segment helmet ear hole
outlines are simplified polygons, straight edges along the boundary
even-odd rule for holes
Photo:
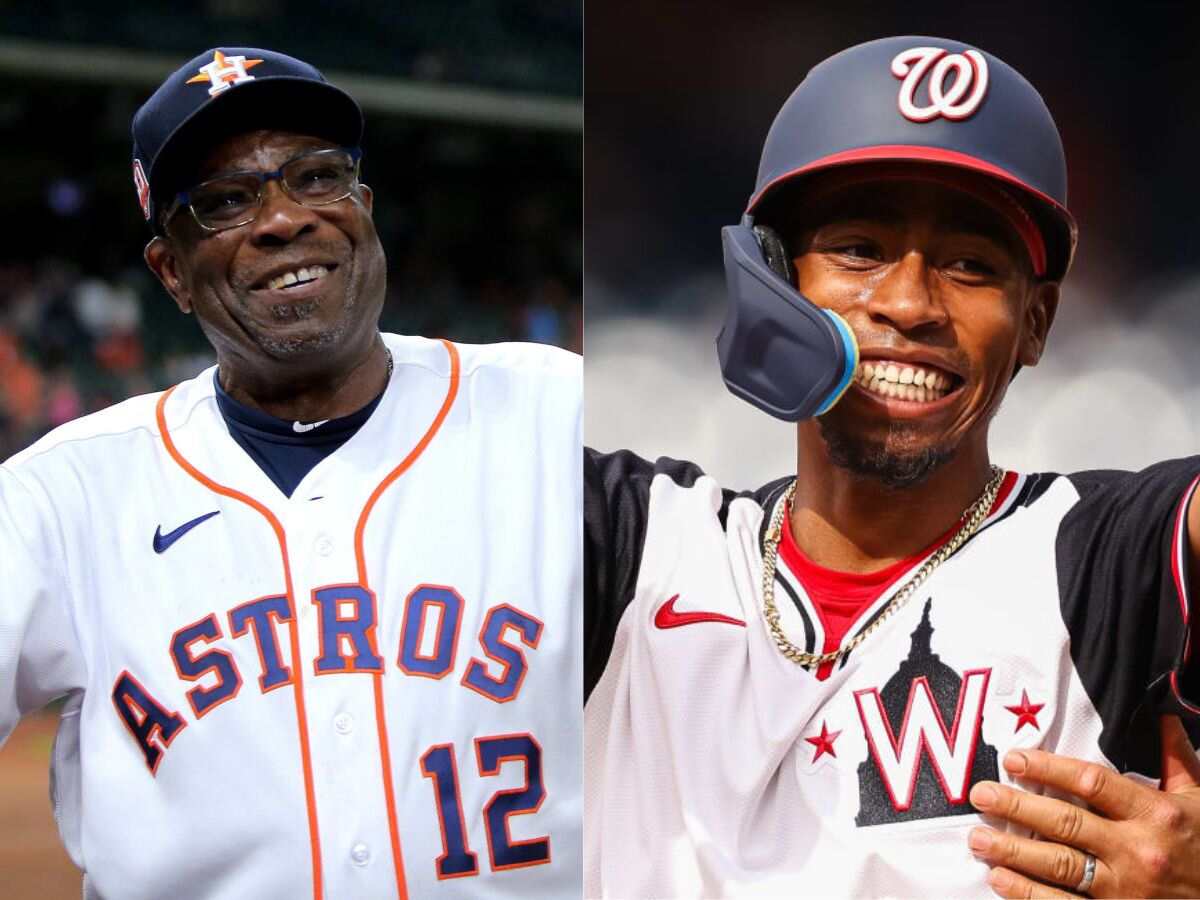
[[[776,231],[767,225],[754,225],[752,230],[762,251],[764,260],[769,268],[777,275],[791,285],[796,285],[791,257],[782,239]]]

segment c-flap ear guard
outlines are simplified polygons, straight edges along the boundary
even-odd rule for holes
[[[717,341],[723,377],[730,392],[764,411],[786,421],[797,421],[825,413],[841,396],[850,383],[858,364],[858,347],[852,332],[840,315],[816,306],[770,267],[766,260],[784,250],[772,231],[767,233],[764,245],[748,217],[739,225],[721,229],[728,296],[727,316]]]

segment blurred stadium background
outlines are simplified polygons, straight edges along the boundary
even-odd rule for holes
[[[992,431],[995,461],[1024,471],[1138,467],[1200,448],[1200,265],[1195,153],[1200,143],[1200,82],[1193,59],[1195,5],[1152,2],[1133,8],[1090,4],[1000,3],[773,0],[663,0],[654,4],[610,0],[587,7],[586,48],[585,242],[587,442],[600,448],[631,447],[646,456],[668,455],[696,461],[729,487],[750,488],[795,469],[793,430],[728,395],[721,382],[714,343],[725,304],[719,229],[738,220],[753,186],[761,144],[777,109],[812,65],[844,47],[891,34],[938,35],[972,42],[1016,66],[1041,92],[1062,131],[1070,174],[1070,205],[1081,225],[1080,247],[1042,365],[1017,377]]]
[[[384,329],[471,341],[532,340],[582,348],[582,4],[549,0],[427,0],[398,4],[325,0],[201,0],[191,4],[66,0],[0,4],[0,174],[5,222],[0,250],[0,460],[60,423],[134,394],[161,389],[211,365],[213,357],[192,318],[182,316],[144,266],[140,253],[148,237],[131,180],[129,124],[135,110],[169,72],[205,49],[219,45],[266,46],[310,61],[359,100],[367,116],[362,178],[376,190],[375,220],[391,265]],[[47,796],[46,769],[55,720],[53,714],[27,719],[0,753],[0,898],[79,897],[79,877],[57,843]]]

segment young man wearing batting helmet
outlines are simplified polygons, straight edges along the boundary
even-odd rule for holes
[[[1004,62],[972,46],[936,38],[899,36],[852,47],[816,66],[783,106],[767,138],[755,189],[741,223],[723,231],[730,308],[717,348],[729,390],[770,414],[797,423],[797,473],[742,495],[726,491],[692,464],[592,452],[585,463],[587,583],[585,893],[596,897],[837,896],[980,896],[1064,890],[1099,896],[1196,893],[1200,811],[1194,754],[1174,715],[1194,715],[1200,691],[1190,651],[1188,578],[1200,570],[1200,458],[1169,461],[1139,473],[1020,474],[992,464],[987,431],[1013,376],[1041,358],[1077,240],[1066,202],[1066,166],[1057,128],[1035,88]],[[1013,789],[1059,790],[1091,802],[1092,810]]]
[[[379,333],[387,263],[372,220],[373,192],[359,180],[363,118],[357,103],[306,63],[268,49],[224,47],[204,52],[169,76],[133,117],[133,169],[138,198],[153,235],[144,258],[183,313],[194,314],[216,351],[218,366],[161,394],[138,397],[58,429],[0,468],[0,736],[8,735],[20,715],[66,696],[54,757],[55,808],[64,843],[85,875],[85,896],[116,898],[305,898],[570,897],[580,893],[580,723],[561,687],[579,681],[580,359],[556,348],[520,344],[472,345]]]

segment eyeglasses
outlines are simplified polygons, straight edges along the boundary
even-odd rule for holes
[[[255,221],[261,209],[263,191],[267,182],[277,179],[287,195],[298,204],[308,207],[318,207],[331,204],[350,196],[357,185],[361,152],[358,148],[337,148],[307,152],[285,162],[279,169],[269,172],[236,172],[208,180],[178,194],[163,219],[163,228],[185,206],[189,208],[197,224],[207,232],[216,232],[237,227]]]

